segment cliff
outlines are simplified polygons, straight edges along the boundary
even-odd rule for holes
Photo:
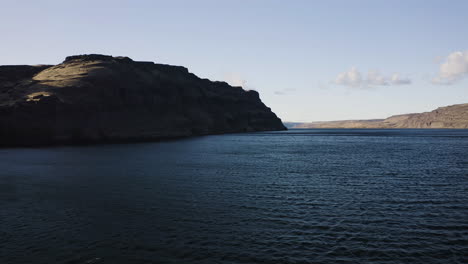
[[[338,121],[316,122],[296,124],[293,128],[451,128],[468,129],[468,104],[459,104],[456,105],[441,107],[429,112],[413,114],[396,115],[385,119],[365,120],[348,120]]]
[[[280,130],[286,129],[279,118],[267,107],[261,101],[256,91],[246,91],[239,87],[233,87],[224,82],[215,82],[199,78],[183,67],[134,61],[126,57],[115,57],[103,55],[81,55],[67,57],[63,63],[53,66],[49,65],[29,66],[0,66],[0,146],[86,143],[152,140],[199,135],[255,131]]]

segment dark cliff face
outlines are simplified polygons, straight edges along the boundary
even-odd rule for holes
[[[261,101],[256,91],[246,91],[239,87],[232,87],[223,82],[215,82],[199,78],[183,67],[158,64],[150,62],[136,62],[126,57],[116,57],[101,55],[68,56],[63,63],[55,66],[44,65],[36,66],[0,66],[0,145],[22,145],[105,142],[137,140],[148,140],[200,135],[237,132],[279,130],[285,129],[280,119],[267,107]]]

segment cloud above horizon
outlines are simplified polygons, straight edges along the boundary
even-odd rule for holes
[[[402,77],[399,73],[395,73],[388,77],[382,74],[376,70],[369,70],[365,79],[360,71],[356,67],[352,67],[349,71],[343,72],[338,75],[334,81],[335,84],[356,88],[368,88],[376,86],[406,85],[412,83],[411,79],[406,77]]]
[[[285,88],[287,89],[283,89],[274,91],[274,94],[277,95],[287,95],[292,93],[296,91],[296,89],[292,88]]]
[[[246,88],[246,85],[247,81],[241,77],[238,73],[234,73],[233,72],[225,74],[224,79],[229,85],[234,86]]]
[[[468,76],[468,50],[466,51],[457,51],[450,53],[439,67],[439,71],[436,77],[432,78],[432,83],[437,84],[443,84],[450,85]]]

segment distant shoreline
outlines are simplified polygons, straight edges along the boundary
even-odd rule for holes
[[[326,121],[308,122],[284,122],[286,127],[295,129],[298,128],[321,128],[338,129],[345,128],[368,129],[432,129],[468,129],[468,103],[466,104],[460,104],[443,107],[438,108],[430,112],[397,115],[391,116],[385,119],[353,120]]]

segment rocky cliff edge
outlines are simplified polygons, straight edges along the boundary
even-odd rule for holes
[[[195,76],[184,67],[134,61],[129,58],[93,54],[67,57],[63,63],[57,65],[17,66],[0,66],[0,146],[63,144],[151,140],[200,135],[286,129],[279,118],[261,101],[257,92],[244,90],[240,87],[233,87],[224,82],[215,82]]]

